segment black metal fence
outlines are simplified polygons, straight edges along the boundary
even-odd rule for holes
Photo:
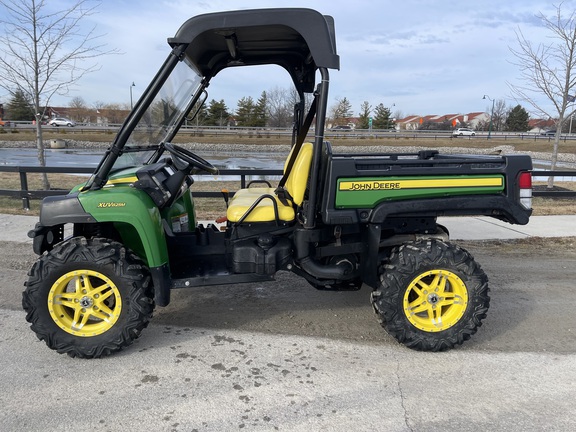
[[[0,196],[5,196],[22,199],[22,204],[24,209],[30,209],[30,199],[41,199],[48,196],[61,195],[65,194],[69,191],[63,189],[43,190],[30,190],[28,186],[28,173],[91,174],[95,168],[77,167],[49,167],[27,166],[0,166],[0,172],[18,173],[20,177],[20,190],[16,190],[0,189]],[[240,178],[240,184],[241,188],[246,187],[247,179],[256,176],[282,176],[282,170],[254,170],[230,169],[228,170],[220,170],[219,177],[231,177]],[[576,191],[572,190],[533,190],[533,196],[537,196],[553,198],[576,198]],[[541,171],[537,170],[532,172],[532,177],[565,177],[576,178],[576,171]],[[195,191],[193,196],[203,198],[209,197],[213,198],[222,196],[221,192]]]
[[[576,198],[576,190],[560,190],[556,189],[552,190],[537,190],[533,190],[533,196],[537,197],[560,198]],[[535,170],[531,172],[533,178],[564,177],[568,177],[572,179],[571,181],[576,181],[576,171],[557,171],[559,170],[551,171]]]
[[[59,174],[92,174],[95,168],[77,167],[49,167],[27,166],[0,166],[0,172],[18,173],[20,178],[20,190],[1,189],[0,184],[0,196],[5,196],[22,199],[22,204],[24,209],[30,209],[30,200],[35,199],[42,199],[48,196],[62,195],[66,194],[69,190],[62,189],[40,190],[30,190],[28,184],[28,174],[36,173]],[[245,188],[247,184],[247,179],[256,176],[282,176],[282,170],[257,170],[237,169],[219,170],[219,177],[228,178],[240,178],[240,188]],[[195,191],[193,196],[201,198],[209,198],[222,197],[222,192]]]

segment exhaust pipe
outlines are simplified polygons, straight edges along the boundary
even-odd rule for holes
[[[341,280],[346,279],[346,275],[350,274],[353,269],[351,263],[347,260],[340,262],[345,265],[338,264],[336,265],[323,265],[317,262],[308,256],[307,256],[299,260],[300,267],[308,273],[318,279],[330,279]]]
[[[310,243],[318,241],[317,235],[320,233],[316,231],[300,230],[296,230],[294,236],[294,240],[296,251],[296,260],[302,269],[317,279],[326,279],[343,280],[348,278],[347,276],[353,274],[353,265],[347,260],[343,260],[336,264],[322,264],[310,257]]]

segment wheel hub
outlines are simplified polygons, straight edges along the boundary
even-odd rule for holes
[[[84,308],[89,308],[93,306],[94,302],[94,301],[91,297],[85,296],[80,299],[79,304]]]
[[[436,293],[432,293],[428,295],[427,299],[429,303],[433,306],[434,306],[439,302],[440,298]]]

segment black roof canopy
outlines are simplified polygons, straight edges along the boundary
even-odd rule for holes
[[[220,71],[226,67],[272,64],[276,64],[285,68],[292,77],[298,90],[305,92],[313,91],[316,68],[339,69],[339,57],[336,52],[334,21],[332,17],[321,14],[315,10],[300,8],[280,8],[276,9],[256,9],[213,13],[196,16],[186,21],[179,29],[174,37],[167,40],[172,47],[182,44],[188,44],[185,55],[202,75],[210,79]]]

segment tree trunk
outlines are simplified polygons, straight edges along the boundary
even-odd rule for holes
[[[553,146],[553,150],[551,160],[551,165],[550,170],[553,171],[556,169],[557,162],[558,158],[559,144],[560,137],[557,133],[557,136],[555,138]],[[548,177],[547,185],[547,189],[552,189],[554,186],[554,179],[553,175]]]
[[[41,167],[45,167],[46,165],[44,147],[42,132],[41,117],[36,115],[36,134],[37,152],[39,164]],[[50,184],[48,178],[47,173],[42,173],[42,182],[44,190],[50,190]]]

